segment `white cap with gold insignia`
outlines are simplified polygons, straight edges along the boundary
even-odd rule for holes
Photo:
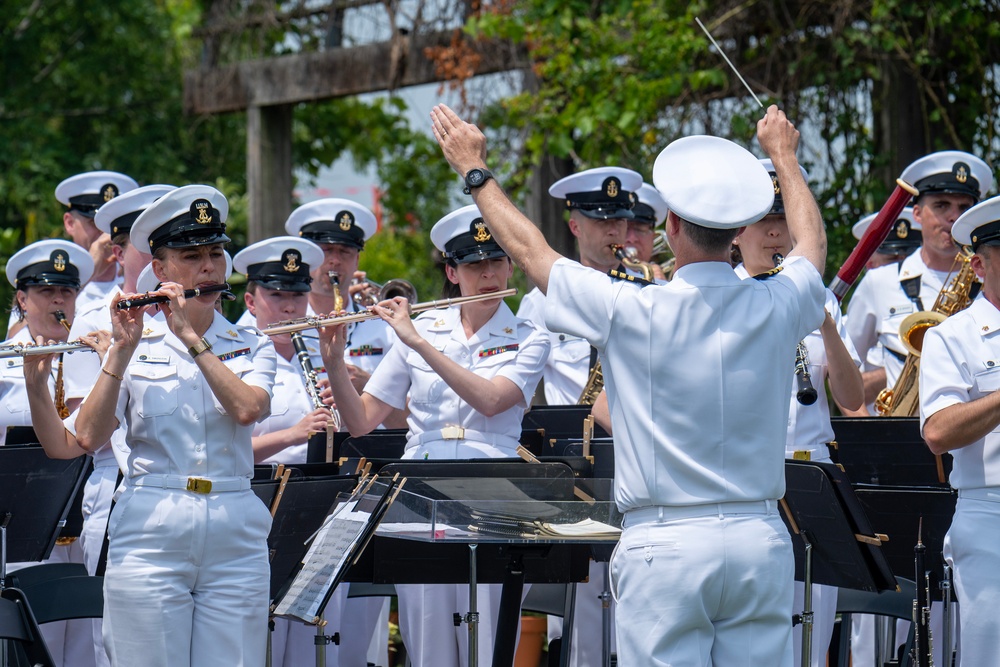
[[[65,286],[78,288],[89,280],[94,270],[94,263],[89,253],[70,240],[50,239],[33,243],[14,254],[6,263],[6,276],[11,285],[18,289],[36,285],[41,286],[50,285]]]
[[[290,236],[281,236],[260,241],[237,253],[233,261],[236,270],[247,275],[249,281],[255,282],[267,289],[286,291],[308,292],[312,281],[310,270],[323,264],[324,254],[320,247],[308,239]]]
[[[88,217],[93,217],[98,208],[121,194],[128,192],[138,187],[137,182],[127,175],[112,171],[93,171],[75,175],[64,180],[58,184],[55,190],[55,196],[57,200],[68,208]]]
[[[366,207],[354,201],[338,198],[326,198],[311,202],[299,207],[292,212],[285,224],[285,232],[292,236],[299,236],[318,243],[341,244],[363,249],[366,240],[376,233],[378,224],[375,215]]]
[[[437,222],[431,230],[431,239],[436,248],[443,253],[445,259],[456,264],[468,263],[503,257],[507,254],[493,238],[476,205],[469,205],[449,213]]]

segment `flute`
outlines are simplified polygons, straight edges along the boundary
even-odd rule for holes
[[[122,310],[137,308],[149,305],[169,302],[170,298],[165,295],[151,295],[147,292],[145,296],[129,299],[124,299],[118,302],[117,309]],[[183,296],[186,298],[194,298],[202,295],[220,292],[223,292],[223,298],[230,300],[235,298],[228,283],[221,283],[198,288],[185,290]]]
[[[262,330],[263,334],[270,336],[316,328],[346,324],[362,321],[379,317],[372,309],[346,315],[330,317],[309,317],[277,323]],[[467,303],[508,297],[517,293],[517,288],[510,288],[502,291],[439,300],[415,304],[410,308],[411,313],[415,313]]]
[[[40,345],[21,343],[0,346],[0,359],[15,357],[19,357],[47,354],[72,353],[79,351],[94,351],[93,348],[82,342],[69,342],[65,343],[59,343]]]

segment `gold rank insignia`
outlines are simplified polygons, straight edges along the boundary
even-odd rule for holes
[[[202,224],[210,224],[213,220],[210,203],[206,200],[200,199],[193,202],[191,209],[191,215],[195,222]]]
[[[485,223],[482,219],[477,219],[473,224],[473,231],[474,229],[473,238],[478,243],[483,243],[491,240],[491,235]]]
[[[238,336],[237,332],[236,332],[231,329],[226,331],[227,334],[233,337],[237,337]]]
[[[757,280],[764,280],[776,275],[782,271],[784,267],[783,265],[770,269],[769,271],[754,275],[753,278]]]
[[[608,197],[614,198],[618,196],[620,189],[620,184],[618,180],[614,178],[609,178],[606,183],[605,191]]]
[[[293,250],[287,250],[284,255],[285,263],[283,266],[284,271],[290,273],[294,273],[299,270],[299,266],[298,262],[300,258],[299,253]]]
[[[346,231],[350,230],[354,223],[354,216],[348,211],[343,211],[339,216],[339,226],[341,230]]]
[[[907,238],[909,232],[907,224],[905,220],[898,220],[895,230],[897,239],[903,239]]]
[[[505,327],[503,331],[507,334],[513,334],[513,329],[509,327]]]
[[[953,172],[958,183],[963,184],[967,182],[969,174],[969,167],[960,161],[953,166]]]
[[[777,177],[774,173],[771,176],[774,194],[777,195],[781,192]]]
[[[113,184],[107,184],[102,188],[101,192],[104,202],[107,202],[116,197],[119,193],[118,188]]]
[[[445,324],[445,320],[443,319],[439,319],[435,321],[433,326],[437,327],[440,326],[444,326]]]
[[[61,272],[65,271],[67,264],[67,255],[60,251],[56,251],[52,256],[52,260],[53,266],[57,272]]]
[[[148,336],[152,334],[153,333],[153,329],[149,328],[147,328],[143,330],[142,335],[144,336]]]

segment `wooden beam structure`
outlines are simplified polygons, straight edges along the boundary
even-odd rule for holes
[[[251,107],[289,104],[362,94],[436,82],[443,80],[434,63],[424,54],[427,48],[454,46],[456,38],[463,39],[457,31],[447,30],[421,35],[408,36],[392,41],[242,62],[210,69],[196,69],[185,72],[184,91],[184,109],[186,113],[211,114],[246,110]],[[480,56],[475,74],[484,74],[510,70],[516,66],[509,45],[498,41],[468,42],[468,46]]]

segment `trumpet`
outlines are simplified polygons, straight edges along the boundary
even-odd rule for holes
[[[412,283],[403,279],[391,279],[382,284],[366,279],[367,286],[353,297],[355,302],[364,307],[370,307],[380,302],[397,297],[403,297],[412,302],[417,301],[417,292]],[[357,285],[359,281],[355,279],[351,282]]]
[[[262,330],[263,334],[270,336],[316,328],[346,324],[377,318],[378,314],[371,310],[344,315],[329,317],[320,317],[314,316],[278,322]],[[411,305],[410,312],[415,313],[473,302],[504,298],[518,293],[516,287],[495,292],[437,300]]]
[[[643,261],[638,258],[636,248],[616,244],[612,246],[616,258],[627,268],[641,272],[643,280],[649,282],[653,282],[654,276],[652,264]]]

